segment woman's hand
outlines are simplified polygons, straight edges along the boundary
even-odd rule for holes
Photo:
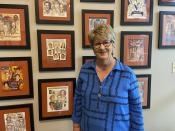
[[[73,123],[73,131],[80,131],[80,125],[76,123]]]

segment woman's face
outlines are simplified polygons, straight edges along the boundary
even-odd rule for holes
[[[113,46],[112,43],[113,45],[112,41],[104,39],[99,41],[94,42],[93,47],[94,54],[96,55],[96,59],[103,60],[107,60],[112,57],[112,50]]]

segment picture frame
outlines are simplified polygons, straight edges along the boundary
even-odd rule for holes
[[[136,1],[137,3],[138,4],[134,3],[133,3],[128,0],[121,0],[121,22],[120,20],[121,25],[127,25],[125,26],[132,25],[138,26],[143,25],[152,25],[153,19],[153,0],[140,1]]]
[[[6,131],[12,129],[10,130],[17,129],[21,129],[21,131],[23,130],[28,131],[35,131],[34,121],[33,114],[33,104],[29,103],[30,104],[13,105],[4,106],[0,106],[0,128],[2,131]]]
[[[174,49],[175,47],[175,22],[174,24],[175,18],[175,11],[160,11],[159,14],[159,33],[158,48],[161,49]]]
[[[94,61],[96,57],[97,56],[82,56],[82,64],[84,64],[89,61]]]
[[[80,0],[80,2],[93,2],[106,3],[114,3],[116,1],[114,0]]]
[[[69,25],[73,25],[74,23],[74,4],[73,0],[68,0],[64,1],[61,3],[59,3],[59,1],[50,0],[44,1],[46,0],[35,0],[35,5],[36,19],[36,23],[39,24],[52,24]]]
[[[29,24],[29,20],[28,5],[21,5],[13,4],[15,5],[5,4],[0,4],[0,23],[1,27],[0,32],[0,49],[10,49],[8,50],[15,49],[29,49],[31,48],[30,43],[30,35]]]
[[[88,36],[89,32],[96,26],[99,24],[104,23],[111,25],[111,27],[113,27],[114,11],[110,10],[87,10],[83,9],[82,12],[82,48],[86,49],[90,49],[91,48],[91,44],[89,43]]]
[[[175,0],[158,0],[158,5],[163,6],[175,6]]]
[[[3,87],[1,88],[0,89],[0,100],[19,99],[29,98],[33,98],[33,82],[32,65],[32,61],[31,57],[2,57],[4,58],[0,58],[0,87]]]
[[[142,104],[142,108],[145,109],[150,109],[150,105],[151,93],[151,74],[139,74],[141,75],[136,75],[136,76],[138,80],[139,86],[139,90]]]
[[[55,119],[66,118],[70,118],[72,114],[73,110],[73,101],[74,91],[76,83],[76,79],[74,78],[61,78],[57,79],[39,79],[38,82],[38,88],[39,98],[38,96],[39,102],[39,119],[40,121],[45,120]]]
[[[37,30],[38,42],[38,48],[39,66],[39,71],[66,71],[75,70],[75,58],[74,31],[56,30]]]
[[[121,50],[120,54],[120,58],[121,62],[122,62],[127,65],[134,69],[149,68],[151,68],[151,60],[152,42],[152,32],[136,31],[122,31],[121,34],[121,43],[120,50]]]

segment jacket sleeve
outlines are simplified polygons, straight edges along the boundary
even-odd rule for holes
[[[130,118],[130,131],[144,131],[143,113],[142,112],[142,105],[140,97],[139,88],[138,81],[135,74],[133,73],[135,72],[132,72],[130,78],[130,87],[128,95],[129,95],[129,102]]]
[[[77,81],[77,82],[76,86],[77,85],[75,90],[74,101],[73,110],[72,119],[73,123],[75,123],[80,124],[82,112],[81,113],[82,109],[82,103],[81,99],[82,95],[81,97],[81,91],[82,81],[79,77]]]

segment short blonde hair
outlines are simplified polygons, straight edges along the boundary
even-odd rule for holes
[[[105,39],[113,41],[113,43],[116,43],[116,35],[114,31],[110,25],[104,24],[100,24],[98,25],[89,33],[88,37],[89,41],[91,44],[92,45],[97,41],[103,40]]]

